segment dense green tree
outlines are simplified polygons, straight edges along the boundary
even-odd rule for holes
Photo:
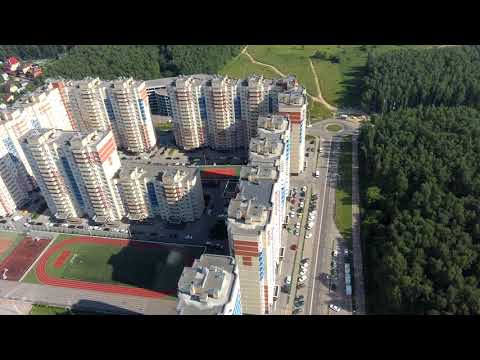
[[[152,79],[162,77],[176,76],[182,74],[186,75],[198,73],[215,73],[240,51],[240,45],[163,45],[159,46],[155,45],[79,45],[69,51],[67,55],[49,65],[46,70],[46,76],[51,77],[61,77],[79,79],[88,76],[93,76],[105,79],[112,79],[121,76],[133,77],[137,79]]]
[[[361,233],[366,249],[367,279],[370,308],[373,313],[424,314],[480,314],[480,225],[480,163],[477,158],[480,151],[480,111],[469,107],[450,107],[441,106],[403,109],[372,117],[371,123],[363,126],[360,135],[360,151],[362,178],[365,182]]]
[[[462,46],[460,47],[422,50],[408,49],[384,53],[379,55],[369,54],[363,84],[364,91],[362,96],[361,103],[364,110],[378,113],[408,107],[414,107],[420,105],[451,106],[466,105],[477,108],[480,104],[480,46]]]

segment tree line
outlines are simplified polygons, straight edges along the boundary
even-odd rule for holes
[[[407,49],[376,55],[369,53],[368,59],[363,80],[363,94],[361,100],[361,105],[364,110],[377,113],[409,107],[433,105],[431,106],[457,106],[462,105],[478,107],[480,103],[480,46],[462,46],[449,48],[422,50]]]
[[[180,74],[209,73],[215,73],[233,57],[237,55],[241,49],[241,45],[217,45],[213,46],[199,45],[78,45],[68,51],[67,55],[46,66],[46,77],[61,77],[75,79],[80,79],[90,75],[104,79],[112,79],[122,76],[133,77],[137,79],[152,79],[162,77],[176,76]]]
[[[360,133],[360,152],[363,207],[362,216],[362,240],[365,246],[365,254],[370,312],[377,313],[420,314],[480,314],[480,163],[477,158],[480,151],[480,112],[474,108],[462,106],[421,106],[414,108],[407,108],[373,116],[370,123],[363,126]]]
[[[0,59],[4,59],[11,56],[19,57],[22,60],[42,59],[49,58],[54,58],[61,54],[65,53],[68,49],[72,47],[67,45],[0,45]]]

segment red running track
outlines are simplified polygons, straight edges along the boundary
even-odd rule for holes
[[[46,267],[48,261],[51,256],[68,244],[81,243],[91,243],[112,245],[121,247],[132,246],[146,248],[155,248],[162,247],[162,244],[147,243],[143,243],[119,239],[100,238],[84,236],[66,239],[55,244],[48,249],[38,262],[36,269],[36,274],[39,281],[44,284],[54,286],[111,293],[150,298],[161,298],[172,294],[158,292],[146,289],[138,288],[134,288],[118,285],[94,283],[85,281],[56,278],[47,274]]]

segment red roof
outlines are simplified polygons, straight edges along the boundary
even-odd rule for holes
[[[11,57],[7,59],[7,63],[10,65],[13,65],[20,62],[14,57]]]

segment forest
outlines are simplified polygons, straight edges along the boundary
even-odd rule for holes
[[[419,106],[415,108],[401,109],[372,117],[371,122],[362,126],[359,140],[360,174],[362,193],[362,240],[365,250],[369,312],[379,314],[480,314],[480,160],[480,112],[474,108],[462,106]],[[400,89],[405,86],[404,82],[399,82]],[[436,76],[431,74],[424,78]]]
[[[215,73],[228,61],[239,53],[241,45],[217,45],[213,46],[207,45],[78,45],[68,51],[67,55],[46,66],[46,77],[61,77],[75,79],[80,79],[90,75],[104,79],[112,79],[122,76],[132,77],[145,80],[165,77],[198,73]]]
[[[361,106],[365,111],[378,113],[393,110],[421,105],[426,106],[458,106],[463,105],[477,108],[480,103],[480,46],[457,46],[459,47],[428,49],[407,49],[375,55],[370,52],[365,71],[363,82],[363,94],[361,100]]]
[[[49,58],[54,58],[59,55],[65,53],[68,49],[72,47],[67,45],[0,45],[0,59],[2,59],[10,56],[14,56],[18,57],[22,60],[42,59]]]

